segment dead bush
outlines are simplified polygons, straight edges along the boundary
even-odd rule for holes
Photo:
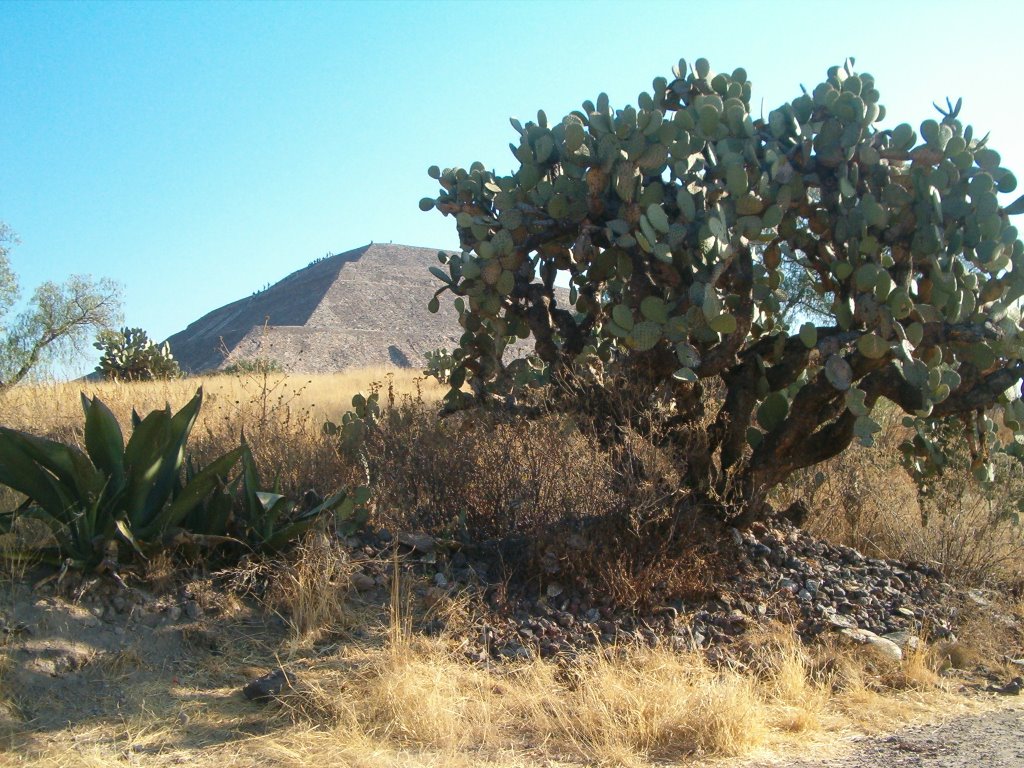
[[[806,523],[808,530],[831,541],[859,549],[869,555],[925,563],[941,571],[946,578],[966,585],[1021,585],[1023,578],[1021,528],[1012,515],[1024,499],[1024,471],[1018,462],[1005,455],[993,456],[997,477],[986,489],[971,477],[967,447],[922,494],[902,466],[899,445],[906,436],[894,409],[881,409],[882,430],[873,448],[853,448],[824,464],[796,474],[787,487],[777,495],[776,505],[782,507],[799,497],[811,511]]]
[[[383,523],[481,540],[534,535],[554,522],[605,513],[614,504],[608,461],[594,441],[556,418],[503,421],[496,417],[465,413],[439,420],[435,412],[413,404],[397,406],[384,417],[382,427],[367,440],[367,454],[379,519]]]

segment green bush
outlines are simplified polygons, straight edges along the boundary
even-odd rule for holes
[[[133,413],[133,431],[126,444],[114,414],[96,398],[81,397],[85,414],[85,452],[72,446],[0,427],[0,482],[29,497],[19,514],[35,517],[51,527],[62,555],[79,567],[93,567],[109,555],[109,547],[119,541],[142,553],[159,547],[166,538],[175,534],[192,511],[225,483],[226,477],[241,455],[241,447],[222,456],[191,477],[187,485],[180,484],[186,444],[201,405],[202,390],[175,415],[168,408],[151,412],[144,419]],[[9,521],[14,513],[4,514]]]
[[[258,357],[256,358],[242,358],[235,361],[221,369],[221,373],[229,375],[251,375],[262,376],[285,373],[283,367],[277,359]]]

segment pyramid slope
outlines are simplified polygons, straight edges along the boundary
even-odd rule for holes
[[[427,269],[437,263],[437,250],[390,244],[373,244],[324,259],[292,274],[262,292],[214,310],[167,339],[183,370],[194,374],[219,369],[246,358],[264,358],[276,361],[290,372],[324,373],[355,367],[387,364],[418,367],[424,363],[426,352],[439,347],[454,348],[462,332],[452,308],[431,315],[425,308],[438,285]]]

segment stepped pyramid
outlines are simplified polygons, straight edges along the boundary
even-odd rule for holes
[[[276,361],[289,372],[324,373],[371,365],[424,366],[425,353],[439,347],[454,349],[462,332],[450,300],[442,302],[440,313],[430,314],[425,307],[440,283],[427,270],[439,264],[436,249],[389,244],[374,244],[325,258],[295,272],[265,290],[212,311],[167,339],[184,372],[195,373],[217,370],[244,359],[262,358]]]

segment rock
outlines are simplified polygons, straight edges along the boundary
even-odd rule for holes
[[[498,652],[500,657],[510,660],[529,660],[532,656],[531,650],[521,645],[507,645]]]
[[[436,542],[433,537],[425,534],[419,534],[408,532],[401,532],[397,534],[396,538],[399,543],[423,554],[427,554],[435,552],[436,548]]]
[[[1015,696],[1020,695],[1022,688],[1024,688],[1024,678],[1016,677],[1011,681],[997,691],[1000,695],[1013,695]]]
[[[984,607],[990,606],[989,600],[985,598],[981,591],[977,589],[969,589],[966,594],[968,598],[977,605]]]
[[[1022,688],[1024,688],[1024,678],[1017,677],[1004,685],[1000,686],[995,684],[986,685],[985,691],[991,693],[1016,696],[1020,695]]]
[[[264,703],[278,697],[286,686],[290,688],[295,686],[295,677],[288,675],[283,669],[279,668],[249,683],[243,688],[242,692],[246,699],[259,703]]]
[[[772,553],[771,548],[763,544],[758,543],[753,546],[752,552],[756,558],[768,558]]]
[[[558,597],[563,593],[564,589],[560,584],[553,582],[548,585],[546,592],[547,597],[552,599]]]
[[[553,642],[545,642],[540,645],[540,654],[542,658],[551,658],[559,654],[560,650],[561,650],[558,644]]]
[[[798,585],[793,580],[786,578],[781,578],[778,583],[778,588],[781,590],[796,593],[799,589]]]
[[[439,588],[446,588],[448,585],[448,580],[444,573],[438,572],[434,576],[434,584]]]
[[[172,605],[167,608],[166,615],[168,621],[172,622],[177,622],[181,617],[182,611],[179,605]]]
[[[351,584],[357,591],[362,592],[368,591],[374,589],[376,586],[376,580],[372,577],[360,571],[356,571],[351,577]]]
[[[920,642],[919,638],[913,633],[906,631],[896,631],[881,635],[884,639],[889,640],[897,645],[902,651],[915,651],[919,648]]]
[[[839,630],[839,634],[846,638],[856,645],[869,648],[883,657],[896,662],[902,661],[903,653],[900,647],[894,642],[867,630],[847,628]]]

